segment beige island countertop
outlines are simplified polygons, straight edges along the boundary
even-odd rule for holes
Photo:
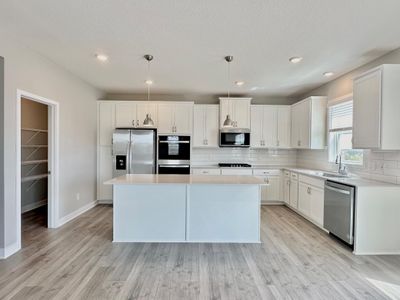
[[[153,184],[216,184],[245,185],[256,185],[265,184],[263,180],[259,178],[251,176],[225,175],[208,176],[202,175],[176,175],[154,174],[128,174],[118,177],[117,177],[105,182],[105,184],[114,185],[130,185]]]

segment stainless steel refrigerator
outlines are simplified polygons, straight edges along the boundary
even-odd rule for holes
[[[157,134],[155,129],[139,128],[141,129],[118,128],[114,131],[112,140],[113,144],[112,146],[113,164],[113,177],[115,177],[127,174],[152,174],[156,173],[156,153],[157,149],[156,144],[156,140]]]

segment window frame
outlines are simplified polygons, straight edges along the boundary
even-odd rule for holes
[[[342,104],[348,102],[353,101],[353,94],[351,93],[338,98],[328,101],[327,110],[327,129],[328,161],[331,163],[335,163],[336,158],[339,153],[337,148],[338,146],[337,144],[338,142],[336,137],[334,144],[332,143],[331,136],[332,133],[342,132],[344,133],[350,131],[353,135],[353,126],[349,127],[346,127],[331,129],[331,115],[330,111],[331,107]],[[347,162],[343,162],[346,164],[362,167],[364,164],[364,152],[363,157],[361,163]],[[358,150],[357,148],[353,150]],[[334,149],[331,148],[334,147]]]

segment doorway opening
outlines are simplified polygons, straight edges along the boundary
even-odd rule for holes
[[[22,233],[33,227],[47,227],[48,221],[47,205],[48,199],[48,127],[48,118],[49,110],[48,105],[30,100],[22,97],[21,102],[21,193]]]
[[[33,231],[40,232],[49,228],[56,228],[58,225],[58,113],[58,103],[51,100],[22,91],[18,91],[17,100],[17,194],[16,224],[19,250],[22,245],[22,240],[24,240],[24,245],[29,243],[31,238],[24,235],[26,231],[32,232]]]

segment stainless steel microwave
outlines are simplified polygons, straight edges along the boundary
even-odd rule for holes
[[[229,128],[221,128],[220,130],[219,143],[220,147],[250,147],[250,129],[245,128],[241,128],[231,127]]]

